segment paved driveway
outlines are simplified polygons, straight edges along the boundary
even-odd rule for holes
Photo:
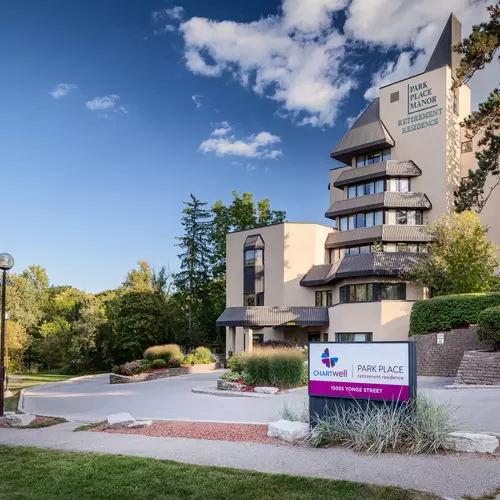
[[[40,386],[25,392],[23,407],[25,411],[41,415],[59,416],[76,421],[101,421],[111,413],[128,412],[137,418],[251,422],[267,422],[277,418],[280,410],[285,403],[299,409],[307,395],[306,389],[272,397],[259,399],[223,397],[191,393],[191,388],[214,387],[221,371],[211,373],[187,375],[143,383],[110,385],[108,375],[100,375]],[[500,432],[500,389],[483,389],[445,390],[444,385],[452,383],[453,379],[420,377],[418,388],[440,403],[450,403],[460,427],[465,430]]]

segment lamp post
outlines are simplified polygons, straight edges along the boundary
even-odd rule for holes
[[[12,392],[9,389],[9,354],[8,350],[9,346],[9,329],[8,325],[9,315],[7,311],[5,314],[6,327],[5,332],[5,386],[4,397],[6,398],[12,396]]]
[[[1,310],[1,327],[0,350],[0,417],[4,416],[4,401],[5,395],[4,391],[5,369],[5,355],[6,311],[6,297],[7,275],[7,271],[13,267],[14,263],[13,257],[7,253],[2,253],[0,256],[0,270],[2,270],[2,287]]]

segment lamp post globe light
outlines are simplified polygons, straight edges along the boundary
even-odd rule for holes
[[[2,286],[1,309],[1,327],[0,350],[0,417],[4,416],[4,402],[5,394],[4,390],[5,374],[5,349],[6,327],[6,297],[7,273],[14,265],[14,259],[9,253],[0,253],[0,269],[2,272]]]

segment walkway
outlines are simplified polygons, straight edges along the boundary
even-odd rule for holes
[[[108,375],[100,375],[74,379],[64,382],[39,386],[25,392],[23,406],[26,412],[50,416],[60,416],[73,421],[94,422],[103,420],[111,413],[128,412],[138,419],[168,419],[266,423],[277,418],[285,402],[292,407],[300,408],[307,395],[307,389],[261,399],[227,398],[192,393],[190,389],[198,387],[215,387],[215,382],[221,371],[205,374],[187,375],[143,383],[110,385]],[[449,402],[461,429],[471,431],[500,432],[500,389],[483,389],[445,390],[444,386],[453,381],[449,379],[422,377],[418,379],[419,391],[427,394],[440,403]]]
[[[435,493],[448,498],[458,499],[465,495],[479,496],[493,491],[500,486],[500,458],[464,455],[432,456],[412,456],[389,454],[369,456],[338,448],[322,449],[221,441],[194,440],[178,438],[155,438],[137,435],[125,435],[90,432],[72,432],[76,424],[69,423],[38,430],[21,430],[0,428],[0,444],[56,449],[60,450],[107,453],[165,459],[194,464],[221,466],[267,472],[347,480],[417,489]]]

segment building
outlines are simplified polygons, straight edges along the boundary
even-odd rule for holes
[[[423,73],[380,88],[379,97],[373,100],[331,153],[331,157],[345,164],[330,171],[330,205],[325,215],[330,224],[285,223],[229,234],[227,238],[227,308],[217,321],[218,326],[226,326],[228,351],[252,350],[252,344],[271,339],[283,339],[302,344],[312,341],[379,341],[407,339],[410,313],[414,301],[426,298],[426,290],[417,284],[402,280],[405,272],[419,259],[425,258],[428,238],[421,229],[442,214],[453,212],[455,192],[460,181],[475,164],[476,143],[467,139],[459,124],[471,112],[471,92],[467,85],[451,91],[455,71],[460,61],[451,46],[461,41],[461,23],[451,15]],[[483,223],[493,226],[490,235],[500,243],[500,226],[493,220],[500,206],[500,193],[496,192],[481,215]]]

